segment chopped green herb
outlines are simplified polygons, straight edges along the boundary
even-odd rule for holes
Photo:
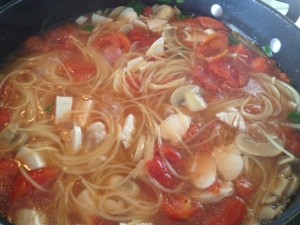
[[[180,14],[176,16],[177,20],[183,20],[189,18],[190,16],[186,14]]]
[[[87,25],[83,27],[83,30],[90,32],[92,32],[94,28],[94,26],[92,25]]]
[[[131,7],[135,10],[138,15],[141,15],[146,6],[147,5],[140,0],[132,0],[127,4],[130,8]]]
[[[45,108],[44,111],[50,113],[51,113],[54,107],[54,102],[52,103]]]
[[[299,112],[295,111],[297,112],[292,112],[288,114],[287,118],[291,120],[296,123],[299,123],[300,125],[300,112]]]
[[[229,35],[229,44],[232,45],[238,45],[240,42],[232,33],[230,34]]]
[[[265,54],[269,57],[272,57],[273,55],[272,51],[271,50],[270,46],[263,46],[262,49]]]

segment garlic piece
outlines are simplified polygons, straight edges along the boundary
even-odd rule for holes
[[[182,114],[173,114],[166,118],[159,126],[159,128],[162,138],[169,140],[174,143],[180,141],[187,131],[189,127],[191,122],[191,118],[189,116]]]
[[[213,153],[218,171],[219,171],[224,179],[227,180],[231,181],[236,179],[242,172],[243,168],[243,160],[240,154],[239,153],[227,152],[218,149],[213,152]]]
[[[191,169],[191,180],[194,185],[198,188],[200,189],[204,189],[209,187],[216,181],[217,171],[216,165],[214,159],[210,153],[202,152],[197,154],[195,161]]]

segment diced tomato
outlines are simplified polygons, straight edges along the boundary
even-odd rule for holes
[[[131,89],[136,92],[139,92],[142,84],[142,82],[138,77],[133,75],[134,76],[129,76],[129,75],[125,77],[126,82]]]
[[[19,174],[19,165],[16,161],[7,159],[1,159],[0,162],[0,215],[6,212],[7,208],[7,205],[9,201],[9,196],[11,188],[14,182],[14,181]]]
[[[171,196],[164,196],[162,207],[163,212],[170,218],[176,220],[186,220],[192,217],[197,214],[197,216],[200,216],[203,212],[204,210],[200,204],[195,202],[191,199],[186,196],[176,195],[176,196],[169,195]]]
[[[197,83],[203,88],[207,90],[215,91],[228,90],[232,90],[244,87],[247,83],[249,79],[247,75],[247,71],[248,71],[246,67],[238,63],[231,58],[226,57],[222,57],[222,58],[215,60],[205,64],[196,65],[194,69],[193,74]]]
[[[106,34],[101,36],[95,41],[94,46],[100,51],[101,51],[104,56],[109,62],[113,64],[114,63],[125,53],[127,53],[130,49],[131,44],[129,39],[124,34],[120,33],[113,33],[109,34]]]
[[[210,91],[219,91],[220,89],[219,83],[214,77],[207,73],[206,69],[206,65],[196,65],[193,70],[193,75],[197,83],[203,88]]]
[[[225,51],[228,49],[229,45],[229,40],[227,36],[223,34],[216,32],[214,33],[209,35],[202,41],[197,45],[196,50],[196,54],[201,57],[208,58],[216,58],[221,57],[223,56]]]
[[[285,138],[286,141],[284,146],[286,150],[287,150],[293,154],[297,157],[300,157],[300,133],[294,129],[290,128],[284,128],[284,132]]]
[[[230,198],[225,200],[225,202],[220,206],[219,210],[217,210],[212,214],[214,215],[203,224],[207,225],[241,225],[244,220],[246,216],[247,211],[247,207],[244,201],[241,199],[237,197],[232,197]]]
[[[252,183],[248,179],[244,177],[237,178],[234,182],[236,193],[239,196],[244,200],[246,201],[250,201],[252,199],[253,193],[253,187]]]
[[[221,30],[229,32],[230,30],[225,24],[217,20],[210,17],[205,17],[201,16],[196,18],[199,23],[201,24],[202,28],[206,29]]]
[[[146,30],[142,28],[136,27],[138,28],[134,28],[133,30],[129,32],[127,36],[131,43],[136,43],[136,49],[139,49],[148,47],[152,45],[158,38],[158,36],[154,34],[150,33]]]
[[[10,122],[12,114],[10,109],[6,108],[0,107],[0,132],[6,125],[6,124]]]
[[[79,60],[75,60],[69,59],[64,62],[64,63],[69,72],[74,80],[74,81],[79,82],[86,81],[88,80],[95,75],[96,71],[96,69],[95,65],[90,63]]]
[[[202,126],[201,123],[192,123],[186,133],[183,139],[188,142],[189,141],[196,137],[199,134],[201,126]]]
[[[56,44],[60,44],[64,45],[66,41],[67,40],[72,36],[76,37],[78,34],[77,29],[74,25],[70,24],[65,24],[64,26],[60,26],[51,30],[50,30],[44,34],[44,38],[51,43]]]
[[[25,42],[24,45],[25,49],[30,52],[37,52],[44,53],[55,50],[60,49],[70,48],[71,46],[69,40],[71,36],[77,36],[77,32],[75,27],[71,25],[67,24],[67,25],[56,28],[53,29],[46,32],[41,36],[37,36],[37,35],[29,37]]]
[[[38,194],[42,194],[43,192],[37,189],[33,186],[31,182],[27,180],[24,176],[20,174],[15,181],[11,190],[10,197],[10,201],[11,203],[15,203],[22,199],[24,197],[31,195]],[[44,188],[47,189],[51,187],[56,181],[60,173],[60,171],[55,167],[45,167],[47,168],[43,168],[29,171],[28,174],[36,183],[40,185]]]
[[[146,6],[143,11],[142,14],[143,16],[150,17],[150,15],[154,14],[153,13],[152,7],[148,6]]]
[[[166,145],[161,148],[163,148],[162,150],[165,157],[171,165],[171,166],[175,168],[175,170],[179,170],[183,169],[183,162],[182,155],[172,147],[170,146],[166,146]]]
[[[158,156],[154,156],[154,158],[146,163],[146,168],[151,177],[155,179],[159,184],[167,188],[171,189],[176,187],[179,183],[179,179],[173,176],[168,169],[164,162],[162,158]]]
[[[260,56],[255,58],[254,58],[251,63],[251,68],[256,72],[258,72],[267,73],[270,69],[268,58]]]
[[[218,180],[214,182],[208,189],[209,192],[215,195],[220,195],[220,193],[222,185],[220,181]]]
[[[42,37],[36,35],[29,37],[24,43],[24,48],[28,51],[45,53],[50,51],[50,47],[46,40],[45,41]]]

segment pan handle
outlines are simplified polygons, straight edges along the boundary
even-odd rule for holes
[[[280,2],[287,3],[289,6],[288,11],[286,15],[288,18],[294,22],[296,22],[300,17],[300,1],[298,0],[275,0]]]

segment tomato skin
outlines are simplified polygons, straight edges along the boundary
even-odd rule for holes
[[[207,17],[201,16],[196,18],[197,20],[204,29],[210,29],[208,28],[215,30],[222,30],[228,32],[231,30],[223,23],[217,20],[210,17]]]
[[[10,122],[12,114],[10,110],[11,109],[0,107],[0,131]]]
[[[151,177],[155,179],[159,184],[167,188],[171,189],[176,187],[179,183],[178,179],[177,179],[171,174],[167,168],[167,167],[161,157],[155,156],[152,160],[148,161],[146,165],[146,168]]]
[[[24,197],[35,194],[40,194],[44,193],[37,189],[21,174],[20,174],[15,181],[11,190],[10,197],[10,201],[11,203],[15,203],[22,199]],[[55,167],[47,167],[43,168],[29,171],[28,174],[35,182],[47,189],[51,187],[56,181],[60,173],[60,171]]]
[[[175,195],[177,196],[164,196],[163,202],[162,205],[162,209],[165,214],[165,215],[174,220],[186,220],[192,217],[197,214],[197,216],[201,216],[199,215],[204,211],[201,205],[195,202],[188,198],[189,197],[178,195],[180,196]]]
[[[247,212],[247,207],[244,201],[238,197],[235,196],[225,200],[225,201],[220,207],[220,209],[215,212],[213,216],[204,223],[204,225],[241,225],[246,216]]]
[[[122,54],[126,53],[130,50],[131,44],[130,40],[122,33],[110,33],[101,36],[94,42],[94,46],[98,49],[111,64],[115,63],[122,55]]]
[[[171,165],[173,167],[177,170],[178,170],[182,169],[184,165],[183,164],[182,155],[172,147],[170,146],[163,146],[162,149],[162,151],[164,155],[167,160]]]
[[[243,200],[247,201],[251,201],[253,194],[253,186],[251,182],[245,177],[240,177],[234,181],[235,188],[237,195],[241,197]]]
[[[79,60],[75,60],[69,59],[64,62],[65,65],[75,82],[81,82],[89,80],[96,72],[96,68],[93,64]]]
[[[67,49],[71,47],[69,40],[71,36],[77,36],[78,34],[76,30],[75,26],[68,24],[65,25],[60,27],[58,27],[47,32],[40,36],[37,35],[29,37],[25,42],[24,45],[26,51],[37,53],[46,53],[54,50],[63,49]],[[74,47],[73,44],[72,47]]]
[[[286,141],[284,145],[285,149],[286,149],[297,157],[300,157],[300,133],[297,131],[291,128],[284,128],[284,132],[285,138]]]
[[[131,43],[133,43],[135,42],[137,46],[135,47],[138,49],[140,49],[148,47],[152,45],[158,38],[156,35],[150,33],[146,30],[142,28],[136,27],[138,28],[134,28],[133,30],[129,32],[127,36]]]
[[[196,54],[201,57],[208,58],[214,58],[221,57],[228,48],[229,46],[229,40],[227,36],[221,33],[216,32],[214,33],[209,35],[201,42],[197,45],[196,50]]]
[[[14,182],[14,181],[18,176],[20,172],[19,170],[19,166],[18,162],[13,160],[7,159],[1,159],[0,162],[0,214],[4,211],[8,210],[7,209],[7,205],[9,201],[9,196],[11,188]]]
[[[247,68],[243,67],[244,66],[237,63],[233,61],[235,60],[225,57],[213,61],[203,65],[196,65],[193,72],[194,77],[197,83],[203,88],[207,90],[216,91],[220,92],[221,91],[227,91],[241,88],[245,86],[248,82],[249,78],[247,75]]]
[[[251,63],[251,67],[255,72],[259,72],[266,73],[270,70],[269,61],[266,57],[259,56],[259,57],[254,58]]]

